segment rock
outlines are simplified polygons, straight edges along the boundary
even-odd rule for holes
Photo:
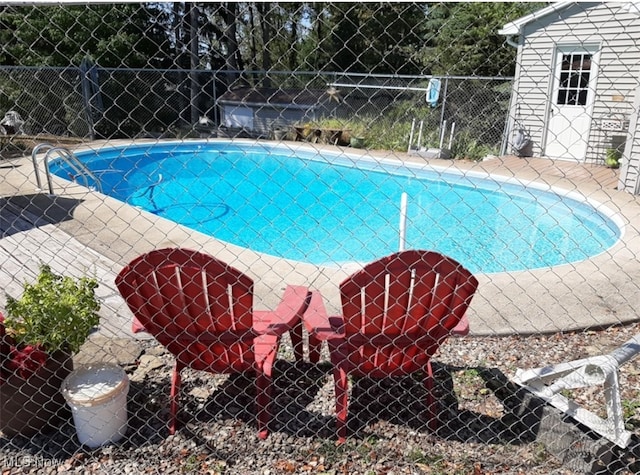
[[[189,393],[189,394],[195,398],[200,399],[206,399],[209,397],[210,393],[209,389],[197,387],[192,389]]]
[[[76,367],[103,363],[108,364],[114,364],[122,366],[129,366],[134,364],[142,352],[142,348],[136,341],[129,339],[115,339],[96,336],[88,339],[73,359]]]
[[[143,380],[148,373],[156,369],[163,367],[165,363],[164,363],[162,359],[154,355],[143,354],[145,355],[140,356],[138,366],[134,373],[130,377],[130,381],[139,381]]]

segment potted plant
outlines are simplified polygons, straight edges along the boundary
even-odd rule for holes
[[[0,316],[0,397],[2,404],[0,408],[0,430],[6,435],[30,435],[52,426],[65,412],[65,401],[60,391],[63,380],[73,370],[72,355],[78,352],[92,330],[99,322],[100,305],[95,293],[98,284],[95,278],[84,277],[77,279],[55,274],[47,264],[40,266],[37,281],[33,284],[25,283],[23,295],[18,299],[8,296],[6,306],[6,316]]]
[[[355,135],[350,138],[350,146],[354,148],[364,148],[365,144],[365,138],[360,135]]]
[[[605,165],[610,168],[619,168],[619,161],[622,155],[619,149],[614,148],[610,148],[606,150],[605,161]]]
[[[304,123],[300,123],[292,125],[296,135],[295,140],[300,141],[307,141],[312,133],[313,127],[309,121]]]
[[[365,148],[365,127],[361,124],[357,124],[353,126],[351,133],[350,141],[349,145],[354,148]]]

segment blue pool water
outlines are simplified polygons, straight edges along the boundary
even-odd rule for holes
[[[249,142],[186,141],[106,148],[76,154],[98,176],[105,194],[222,240],[260,252],[295,260],[324,265],[356,261],[367,262],[398,250],[401,195],[407,192],[406,248],[434,249],[454,257],[474,272],[500,272],[538,268],[579,261],[603,252],[617,241],[621,231],[611,218],[580,197],[571,197],[515,183],[383,162],[301,148],[294,150],[286,146]],[[61,163],[51,163],[51,171],[64,178],[70,175]]]

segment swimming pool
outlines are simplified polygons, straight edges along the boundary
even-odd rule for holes
[[[267,254],[320,265],[366,262],[398,250],[401,195],[407,193],[406,247],[438,250],[464,263],[471,271],[488,273],[539,268],[580,261],[603,252],[619,239],[621,230],[607,210],[579,195],[570,195],[536,186],[523,186],[517,182],[403,164],[396,161],[353,156],[343,153],[319,152],[313,148],[254,142],[226,141],[177,141],[104,148],[77,152],[77,157],[98,176],[105,194],[224,241]],[[71,174],[62,163],[52,162],[51,172],[64,178]]]

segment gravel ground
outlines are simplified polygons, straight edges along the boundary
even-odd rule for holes
[[[129,433],[120,443],[92,450],[79,446],[71,420],[52,433],[29,438],[0,438],[0,463],[2,475],[17,473],[102,473],[106,474],[181,473],[269,475],[282,474],[367,474],[451,474],[478,475],[501,474],[574,474],[536,440],[529,421],[515,417],[516,388],[508,379],[517,368],[530,368],[609,352],[639,332],[640,324],[602,330],[542,336],[486,338],[453,338],[446,342],[434,359],[438,395],[443,407],[437,432],[429,431],[421,409],[422,385],[418,377],[395,378],[376,382],[364,378],[356,382],[350,410],[351,434],[346,444],[335,445],[332,378],[328,364],[290,363],[286,349],[276,367],[274,415],[271,434],[265,442],[257,439],[252,410],[252,379],[241,376],[216,376],[201,372],[184,371],[181,405],[181,427],[175,436],[169,436],[166,426],[172,357],[152,341],[143,344],[143,353],[134,365],[126,367],[131,381],[129,396]],[[613,449],[613,462],[601,473],[626,475],[640,473],[640,358],[621,366],[620,377],[627,427],[635,433],[628,450]],[[603,414],[602,391],[588,390],[574,391],[570,396],[596,413]]]

